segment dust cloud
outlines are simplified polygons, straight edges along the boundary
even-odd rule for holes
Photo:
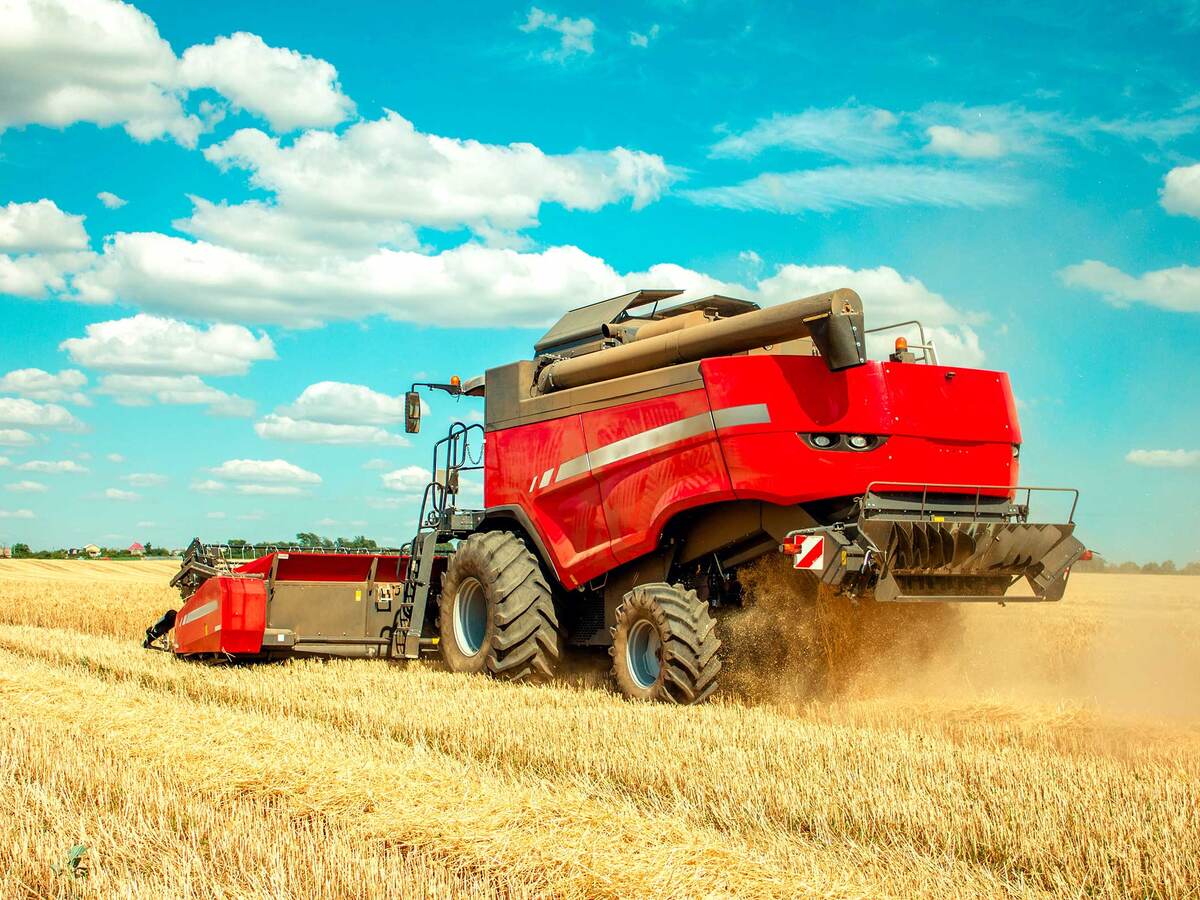
[[[867,599],[856,602],[817,585],[814,579],[791,569],[786,558],[770,555],[739,573],[746,601],[742,608],[724,612],[719,620],[726,656],[724,693],[752,702],[795,704],[820,700],[869,699],[891,697],[1080,704],[1106,714],[1200,723],[1200,578],[1180,576],[1075,575],[1062,602],[1029,604],[877,604]]]

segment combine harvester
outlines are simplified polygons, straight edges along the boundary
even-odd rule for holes
[[[721,667],[714,610],[741,603],[738,569],[770,552],[789,553],[804,576],[872,602],[1059,600],[1083,546],[1073,537],[1076,491],[1018,486],[1019,428],[1009,380],[1003,373],[940,365],[928,341],[909,347],[902,337],[887,361],[867,362],[861,300],[844,289],[766,308],[720,295],[661,309],[678,291],[639,291],[570,311],[535,344],[535,357],[492,369],[472,381],[414,385],[406,398],[407,432],[419,430],[421,386],[485,400],[484,425],[456,423],[438,443],[410,554],[359,554],[281,550],[235,566],[221,549],[193,543],[175,580],[185,602],[148,631],[146,642],[194,659],[263,659],[296,654],[413,659],[438,649],[450,669],[514,680],[550,678],[566,646],[610,646],[616,684],[627,696],[691,704],[711,695]],[[1030,516],[1030,497],[1042,490],[1066,491],[1071,510],[1059,523],[1037,524]],[[458,508],[460,472],[484,470],[484,509]],[[1029,584],[1024,597],[1006,593],[1022,578]]]

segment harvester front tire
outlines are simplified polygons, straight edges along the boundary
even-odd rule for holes
[[[688,705],[702,702],[715,690],[721,665],[718,653],[721,643],[715,632],[716,624],[709,611],[708,604],[698,598],[696,591],[663,582],[636,586],[617,609],[612,648],[614,678],[620,691],[630,698]]]
[[[561,654],[561,639],[552,593],[536,557],[516,534],[498,531],[474,534],[461,543],[452,558],[443,579],[439,607],[439,644],[443,658],[451,671],[471,673],[487,672],[499,679],[514,681],[537,681],[551,678]]]

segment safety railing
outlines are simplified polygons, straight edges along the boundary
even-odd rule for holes
[[[1034,492],[1070,494],[1072,499],[1067,522],[1073,524],[1079,498],[1079,490],[1075,488],[1042,486],[904,482],[896,481],[878,480],[868,484],[860,505],[863,517],[868,518],[874,515],[898,514],[914,514],[919,517],[946,512],[946,494],[972,498],[971,512],[975,518],[995,510],[988,509],[988,504],[994,505],[996,500],[1007,501],[1007,508],[1002,513],[1023,522],[1028,521]],[[919,494],[919,501],[883,496],[888,493]],[[1024,492],[1025,503],[1016,502],[1020,492]],[[964,506],[952,508],[956,511],[966,511]],[[931,490],[936,496],[936,502],[930,499]],[[887,490],[883,492],[879,490],[881,486]]]
[[[922,351],[922,356],[916,359],[917,362],[933,365],[939,365],[936,349],[931,338],[927,338],[925,331],[921,322],[917,320],[909,320],[864,330],[864,334],[872,334],[904,328],[911,326],[916,326],[919,336],[919,343],[907,345],[909,350],[918,349]]]

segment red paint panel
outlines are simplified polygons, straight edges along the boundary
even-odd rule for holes
[[[585,435],[616,560],[626,562],[654,549],[663,524],[674,514],[692,506],[734,498],[709,413],[708,396],[703,388],[589,413],[582,415]],[[635,436],[647,436],[649,444],[658,444],[617,461],[602,465],[604,448]],[[705,432],[681,439],[667,433],[656,439],[654,431],[698,416],[706,418]]]
[[[311,553],[300,551],[290,551],[285,553],[272,553],[237,567],[234,571],[241,573],[269,575],[276,556],[280,561],[275,577],[281,581],[306,581],[359,582],[367,580],[373,560],[378,559],[375,577],[376,582],[389,583],[403,581],[402,573],[407,571],[408,557],[391,554],[365,554]]]
[[[785,504],[860,494],[874,480],[976,484],[1016,484],[1017,470],[1011,447],[1021,438],[1008,379],[1003,374],[978,370],[876,362],[831,374],[818,358],[749,356],[707,359],[700,365],[714,409],[753,403],[767,403],[771,422],[721,430],[721,443],[733,487],[739,497]],[[869,452],[821,451],[808,447],[799,434],[821,432],[877,434],[889,437],[883,445]]]
[[[527,514],[545,545],[559,579],[569,589],[610,570],[616,563],[609,546],[609,536],[596,481],[587,471],[555,482],[559,464],[583,455],[586,450],[580,416],[571,415],[558,419],[488,433],[488,448],[485,459],[485,498],[488,506],[517,505]]]
[[[174,634],[176,652],[181,655],[207,654],[212,653],[252,654],[260,651],[265,626],[266,586],[262,579],[218,576],[209,579],[189,598],[178,612]]]

